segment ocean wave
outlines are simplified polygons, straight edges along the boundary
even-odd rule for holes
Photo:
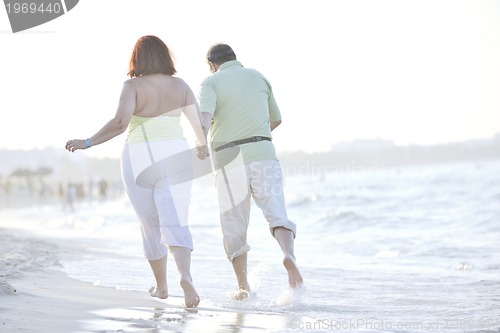
[[[324,217],[323,217],[317,221],[319,222],[356,222],[365,221],[367,218],[364,216],[352,211],[339,211],[337,212],[329,213]]]
[[[474,225],[474,229],[479,232],[481,233],[494,232],[498,233],[500,230],[500,223],[499,225],[500,217],[500,212],[492,215],[489,215],[483,218],[478,220]]]
[[[334,230],[338,233],[349,232],[365,227],[368,223],[369,219],[366,217],[353,211],[339,211],[335,212],[330,212],[316,220],[315,225],[319,226],[320,230]]]
[[[375,254],[374,258],[382,258],[386,259],[391,258],[395,258],[399,257],[400,253],[400,251],[399,250],[389,249],[384,249],[382,250],[381,250]]]
[[[319,195],[313,194],[310,195],[298,197],[288,200],[287,201],[287,206],[291,208],[303,206],[315,203],[323,198]]]

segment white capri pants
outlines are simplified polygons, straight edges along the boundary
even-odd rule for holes
[[[217,186],[219,201],[220,216],[224,247],[228,258],[231,262],[235,258],[249,251],[250,247],[247,243],[247,232],[250,214],[250,198],[252,197],[257,205],[262,211],[269,225],[270,231],[274,235],[274,229],[280,227],[291,230],[295,238],[296,230],[296,225],[288,219],[286,212],[282,181],[282,174],[279,161],[272,159],[268,159],[245,164],[238,164],[235,160],[235,167],[230,164],[217,170]]]
[[[157,260],[168,254],[166,246],[178,246],[193,249],[192,237],[188,225],[188,215],[191,193],[191,188],[193,176],[192,163],[192,156],[189,145],[184,139],[144,142],[127,145],[123,149],[121,161],[122,176],[128,196],[140,222],[145,257],[149,260]]]

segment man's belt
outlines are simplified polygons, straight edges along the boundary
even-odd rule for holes
[[[255,136],[250,138],[239,140],[233,141],[215,148],[213,148],[214,153],[224,149],[233,147],[238,145],[255,142],[259,142],[264,140],[271,141],[272,141],[272,139],[268,137],[259,136]]]

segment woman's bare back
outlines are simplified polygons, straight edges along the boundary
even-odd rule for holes
[[[130,80],[134,85],[136,89],[136,107],[134,115],[144,117],[152,117],[164,115],[173,116],[180,116],[182,112],[183,107],[185,107],[187,102],[187,95],[189,88],[182,79],[162,74],[155,74],[138,77]]]

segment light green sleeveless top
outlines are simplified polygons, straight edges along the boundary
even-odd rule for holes
[[[125,144],[134,144],[143,142],[160,141],[176,139],[183,139],[183,131],[180,122],[180,117],[174,116],[141,117],[133,115],[129,124],[128,136]]]

